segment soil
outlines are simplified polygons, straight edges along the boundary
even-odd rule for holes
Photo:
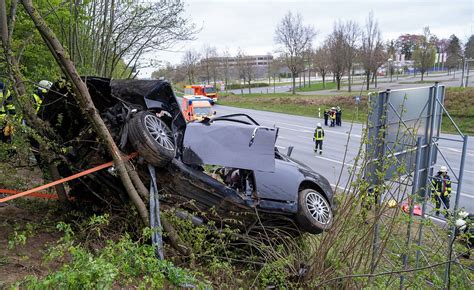
[[[52,202],[40,202],[29,200],[16,203],[10,203],[0,207],[0,288],[8,287],[11,284],[21,280],[28,275],[34,275],[40,277],[46,276],[50,270],[58,268],[60,265],[50,264],[46,265],[43,261],[43,256],[48,246],[54,243],[60,238],[61,234],[55,230],[53,224],[46,224],[42,221],[50,220],[50,213],[48,210]],[[25,234],[27,238],[25,244],[9,248],[9,241],[13,240],[15,230],[18,233],[30,232]],[[32,230],[27,230],[27,223]]]

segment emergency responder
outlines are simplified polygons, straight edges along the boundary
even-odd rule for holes
[[[329,112],[328,109],[325,109],[324,112],[324,122],[325,126],[329,126],[328,125]]]
[[[0,82],[0,141],[5,142],[11,142],[11,136],[13,129],[11,125],[7,123],[7,115],[15,115],[16,111],[13,102],[13,98],[3,82]]]
[[[314,133],[313,141],[315,142],[315,146],[314,151],[316,154],[318,151],[318,146],[319,148],[319,152],[320,156],[322,153],[323,147],[324,133],[325,135],[324,130],[321,125],[321,123],[318,123]]]
[[[336,108],[334,107],[332,107],[329,113],[330,122],[330,127],[334,127],[335,126],[336,116]]]
[[[461,255],[465,258],[469,259],[471,250],[474,244],[474,228],[472,228],[474,220],[474,214],[470,214],[462,209],[458,214],[458,218],[455,220],[455,224],[456,228],[455,235],[457,237],[464,243],[466,247],[466,251]]]
[[[338,106],[337,105],[336,112],[336,125],[338,126],[342,126],[342,119],[341,121],[342,115],[342,111],[340,107]]]
[[[432,180],[432,194],[434,195],[436,207],[436,216],[439,216],[441,205],[443,205],[443,210],[445,213],[445,217],[448,217],[448,213],[451,191],[451,183],[450,178],[447,173],[447,166],[441,166],[436,176]]]
[[[35,93],[33,93],[34,105],[36,112],[38,112],[42,104],[44,97],[44,96],[51,87],[52,85],[53,84],[49,81],[45,80],[41,80],[38,85],[37,89]]]

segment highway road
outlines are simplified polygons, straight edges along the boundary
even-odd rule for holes
[[[345,189],[349,176],[348,170],[354,166],[354,160],[360,147],[362,124],[350,124],[344,121],[341,127],[324,127],[326,135],[324,142],[324,151],[322,155],[316,155],[313,151],[314,145],[312,138],[315,127],[318,122],[325,123],[321,119],[254,110],[215,105],[215,109],[218,115],[238,113],[245,113],[251,116],[263,126],[279,126],[279,137],[276,144],[280,151],[285,152],[289,146],[294,146],[292,157],[303,162],[317,172],[325,176],[333,186],[341,189]],[[460,206],[471,212],[474,212],[474,140],[469,140],[462,189],[460,197]],[[439,145],[443,154],[451,165],[457,176],[458,174],[463,143],[440,140]],[[453,183],[453,194],[451,198],[451,208],[453,208],[457,186]],[[439,156],[436,169],[445,164]],[[442,137],[457,138],[453,135],[442,134]],[[453,172],[449,172],[451,179],[455,180]],[[430,210],[434,207],[430,205]]]
[[[427,86],[427,83],[418,83],[420,80],[420,76],[406,75],[397,80],[394,76],[391,83],[389,77],[380,77],[378,81],[378,85],[377,90],[393,89],[391,90]],[[423,79],[426,81],[439,82],[447,87],[459,87],[461,80],[461,71],[457,71],[453,79],[453,74],[449,75],[445,74],[430,74]],[[347,86],[345,83],[339,92],[335,89],[303,92],[297,92],[297,94],[304,95],[320,95],[343,94],[347,93]],[[252,93],[273,93],[274,89],[272,85],[266,87],[254,88],[250,89]],[[363,81],[360,76],[356,76],[355,83],[352,88],[354,92],[359,92],[361,89],[365,91],[365,86],[361,85]],[[277,93],[291,92],[291,85],[282,85],[276,84],[275,91]],[[230,92],[238,95],[242,93],[240,89],[238,90],[230,90]],[[474,78],[469,78],[469,86],[474,86]],[[312,82],[316,81],[320,82],[322,80],[319,78],[312,80]],[[248,94],[248,89],[244,89],[243,94]],[[299,80],[297,80],[296,85],[299,86]],[[332,79],[328,77],[328,81],[332,81]],[[371,89],[374,90],[373,85],[371,85]],[[291,79],[287,79],[287,81],[291,81]]]

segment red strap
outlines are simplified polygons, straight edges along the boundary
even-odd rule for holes
[[[106,163],[90,169],[84,171],[65,178],[60,179],[52,182],[32,189],[9,196],[5,198],[0,199],[0,202],[5,202],[11,200],[34,193],[65,182],[70,181],[89,174],[96,172],[109,167],[113,165],[113,161]],[[138,155],[136,154],[138,153],[133,153],[126,157],[127,160],[133,158]]]

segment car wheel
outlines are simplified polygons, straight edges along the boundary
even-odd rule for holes
[[[300,227],[305,231],[315,234],[321,233],[324,230],[328,229],[332,225],[333,219],[333,215],[331,207],[329,203],[326,199],[323,194],[313,189],[305,189],[299,192],[298,202],[298,206],[297,221]]]
[[[163,167],[173,159],[175,155],[175,148],[174,139],[171,131],[163,121],[155,115],[145,111],[141,111],[129,121],[129,129],[128,140],[138,152],[148,163],[157,167]]]

